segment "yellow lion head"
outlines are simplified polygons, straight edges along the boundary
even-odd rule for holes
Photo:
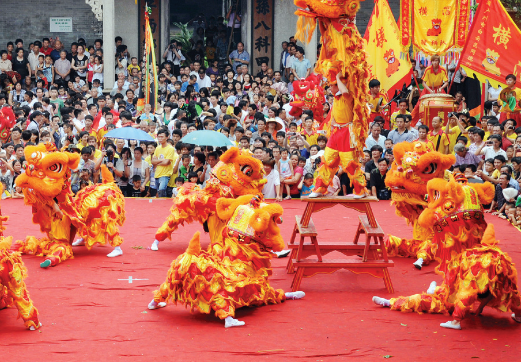
[[[16,185],[22,188],[25,196],[26,203],[32,204],[39,202],[50,205],[54,203],[53,199],[64,191],[68,192],[69,180],[71,173],[71,169],[76,169],[80,161],[80,155],[75,153],[61,152],[57,152],[55,146],[48,143],[35,146],[27,146],[24,151],[27,164],[25,166],[25,173],[23,173],[16,178]]]
[[[497,63],[499,56],[499,54],[493,50],[491,49],[487,49],[486,52],[486,62],[490,63],[488,64],[494,65]]]
[[[262,188],[267,181],[263,178],[265,173],[262,162],[252,157],[251,153],[232,147],[221,156],[219,162],[212,170],[212,174],[224,185],[230,187],[235,195],[256,194],[262,193]]]
[[[354,18],[354,17],[360,8],[360,2],[365,0],[294,0],[295,6],[305,9],[307,8],[311,11],[320,16],[331,18],[346,18],[344,17]]]

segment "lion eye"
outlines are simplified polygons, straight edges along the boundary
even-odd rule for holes
[[[54,172],[59,173],[61,172],[63,167],[62,164],[57,163],[55,164],[54,164],[49,167],[48,166],[48,170]]]
[[[253,173],[253,168],[250,166],[246,165],[241,167],[241,172],[245,174],[246,176],[250,177]]]

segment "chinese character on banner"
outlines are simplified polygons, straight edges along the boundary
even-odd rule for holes
[[[511,33],[510,28],[503,27],[500,23],[499,27],[492,27],[495,32],[493,35],[494,41],[497,45],[504,45],[505,49],[507,49],[507,45],[510,40],[511,36]]]
[[[255,27],[255,29],[260,29],[258,28],[262,27],[266,30],[271,30],[271,28],[263,21],[259,22]]]
[[[268,0],[257,0],[256,12],[259,14],[265,15],[269,13],[270,11],[270,6]]]
[[[259,51],[263,50],[261,49],[263,48],[265,49],[264,52],[268,53],[268,48],[271,44],[269,42],[268,36],[263,36],[265,37],[260,37],[255,40],[255,49]]]
[[[427,7],[420,7],[419,11],[420,15],[425,16],[427,15]]]
[[[251,64],[252,68],[251,70],[253,74],[258,73],[261,63],[255,64],[260,60],[267,63],[270,67],[274,67],[277,60],[274,59],[274,45],[273,18],[274,0],[254,0],[252,4],[251,35],[251,51],[252,49],[251,59],[255,59]]]
[[[383,27],[381,27],[381,28],[377,30],[376,39],[377,43],[377,47],[383,47],[384,43],[387,42],[387,39],[385,39],[385,36]]]

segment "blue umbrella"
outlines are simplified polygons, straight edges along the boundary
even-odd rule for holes
[[[180,141],[184,143],[193,144],[199,146],[207,146],[220,147],[235,146],[235,144],[223,134],[216,131],[204,130],[194,131],[190,133],[183,137]]]
[[[114,138],[127,140],[148,141],[155,142],[155,139],[147,133],[139,129],[134,128],[129,126],[123,127],[114,129],[105,134],[104,138]]]

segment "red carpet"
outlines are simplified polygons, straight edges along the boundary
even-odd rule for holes
[[[112,248],[100,246],[89,251],[82,247],[75,247],[75,258],[46,271],[39,267],[42,258],[23,256],[29,271],[27,283],[32,298],[39,311],[43,327],[37,332],[26,331],[15,309],[0,310],[0,349],[3,361],[41,360],[74,361],[122,360],[131,356],[136,361],[165,359],[177,361],[201,361],[248,360],[293,358],[307,361],[340,360],[346,357],[358,357],[362,360],[382,360],[385,355],[399,361],[452,361],[478,358],[483,361],[517,360],[521,352],[519,341],[521,326],[515,323],[507,313],[498,313],[486,307],[482,317],[473,316],[463,321],[463,331],[445,330],[438,325],[450,319],[446,316],[406,314],[374,306],[370,300],[373,295],[389,297],[382,280],[364,274],[358,275],[345,271],[304,279],[300,288],[307,293],[304,300],[287,302],[280,305],[238,310],[237,317],[247,323],[244,327],[225,329],[224,323],[213,316],[189,313],[183,306],[170,305],[163,310],[150,311],[146,308],[154,289],[164,281],[169,264],[176,256],[184,251],[193,232],[203,229],[198,223],[182,227],[174,236],[174,240],[161,243],[159,253],[146,250],[167,214],[172,201],[127,200],[127,221],[122,230],[124,256],[112,259],[105,256]],[[397,297],[424,291],[432,280],[442,281],[433,271],[433,264],[420,271],[413,268],[411,259],[393,258],[396,267],[389,269]],[[314,215],[320,240],[352,239],[357,223],[357,212],[339,206]],[[30,207],[24,206],[22,200],[2,200],[2,213],[10,216],[5,234],[21,239],[27,235],[40,235],[37,226],[31,223]],[[386,233],[410,238],[411,232],[404,220],[397,217],[387,201],[372,206],[377,219]],[[495,223],[498,240],[517,264],[521,265],[520,233],[506,222],[487,215],[487,220]],[[282,230],[285,241],[290,239],[295,214],[301,214],[305,204],[299,201],[286,201]],[[271,280],[272,286],[289,290],[293,275],[285,273],[286,258],[273,260],[274,275]],[[203,241],[206,246],[209,240],[205,234]]]

